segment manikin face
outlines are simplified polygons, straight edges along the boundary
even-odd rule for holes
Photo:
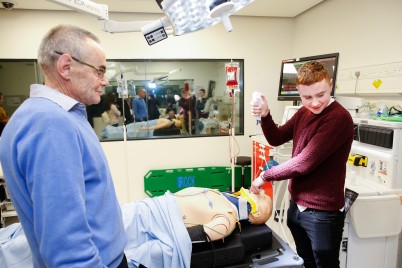
[[[315,114],[320,114],[328,105],[331,99],[332,80],[329,82],[324,79],[320,81],[310,85],[301,85],[301,84],[297,86],[303,105],[310,111]]]
[[[258,211],[254,213],[249,215],[249,219],[251,223],[256,224],[264,224],[270,217],[272,213],[272,203],[271,198],[267,195],[266,195],[264,191],[261,191],[257,194],[255,194],[246,189],[245,189],[256,202],[257,202],[258,206]]]

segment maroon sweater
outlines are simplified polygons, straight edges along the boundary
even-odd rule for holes
[[[303,107],[284,125],[280,127],[276,126],[270,114],[261,120],[262,130],[269,144],[273,146],[278,146],[293,139],[292,158],[285,162],[266,171],[262,176],[265,181],[276,181],[290,179],[288,188],[293,201],[300,205],[315,209],[332,211],[341,209],[344,205],[344,187],[346,171],[346,164],[353,140],[354,130],[353,121],[348,111],[335,101],[317,115],[311,113],[307,108]]]

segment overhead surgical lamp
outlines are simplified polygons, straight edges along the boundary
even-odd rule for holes
[[[98,4],[89,0],[48,0],[48,1],[62,5],[97,17],[100,21],[100,26],[102,30],[113,33],[122,32],[142,32],[149,45],[152,45],[167,38],[169,33],[177,36],[201,30],[213,26],[222,21],[228,33],[233,29],[229,18],[228,17],[255,0],[162,0],[155,0],[166,16],[158,20],[151,22],[147,21],[119,22],[108,19],[108,6],[103,4]]]
[[[206,0],[202,1],[196,0],[164,0],[161,4],[162,9],[170,21],[175,35],[181,35],[210,27],[222,21],[227,31],[232,31],[232,27],[229,18],[229,16],[255,0]]]
[[[157,77],[152,80],[148,83],[148,87],[152,89],[154,89],[159,85],[161,85],[165,83],[169,82],[169,76],[167,75],[162,75],[164,76]]]
[[[77,0],[73,1],[69,0],[47,0],[49,1],[60,5],[65,7],[74,9],[80,12],[95,16],[99,19],[108,20],[108,6],[104,4],[98,4],[92,1],[88,0]]]
[[[180,67],[179,69],[175,69],[157,77],[156,77],[148,83],[148,87],[153,89],[157,87],[159,85],[161,85],[165,83],[169,82],[169,76],[174,73],[181,71]]]

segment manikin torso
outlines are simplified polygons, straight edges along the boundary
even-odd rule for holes
[[[193,187],[188,187],[174,194],[176,197],[183,219],[184,224],[188,227],[191,227],[197,225],[204,225],[204,229],[211,239],[214,240],[222,239],[232,233],[236,226],[238,219],[236,209],[219,191],[210,189]]]

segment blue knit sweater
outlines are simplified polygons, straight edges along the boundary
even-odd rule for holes
[[[31,85],[31,97],[23,103],[13,115],[4,131],[0,141],[0,159],[8,188],[31,249],[33,254],[34,267],[116,267],[121,262],[126,241],[121,212],[117,199],[107,161],[96,135],[87,120],[84,105],[48,87],[40,85]]]

